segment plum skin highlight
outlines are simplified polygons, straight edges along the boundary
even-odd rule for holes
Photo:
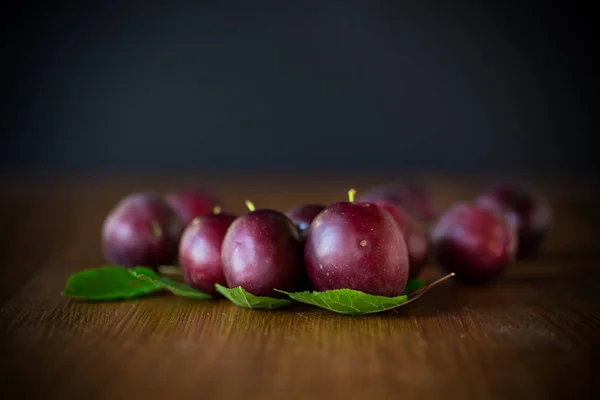
[[[428,237],[423,228],[411,215],[407,213],[401,205],[391,200],[378,200],[373,203],[383,208],[391,214],[398,224],[402,232],[407,248],[409,260],[409,278],[416,278],[420,273],[427,262],[429,254],[429,242]]]
[[[306,232],[317,215],[325,209],[325,206],[321,205],[313,204],[307,204],[300,206],[296,207],[286,212],[286,216],[292,220],[298,227],[301,232]]]
[[[221,256],[222,244],[227,230],[237,216],[223,213],[218,213],[195,218],[185,230],[181,238],[179,250],[179,263],[186,283],[192,287],[209,294],[217,294],[215,284],[226,286],[226,281],[223,271]]]
[[[256,296],[285,297],[274,289],[294,292],[302,289],[307,280],[302,257],[303,244],[300,232],[290,219],[278,211],[266,209],[259,209],[248,213],[236,219],[228,229],[223,242],[221,254],[224,274],[229,288],[240,286]]]

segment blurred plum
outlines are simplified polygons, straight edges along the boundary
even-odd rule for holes
[[[170,207],[175,211],[186,227],[194,218],[211,214],[218,201],[211,195],[206,192],[196,189],[186,189],[188,190],[175,191],[169,192],[165,194],[165,198]]]
[[[155,268],[163,264],[170,264],[176,261],[178,242],[184,226],[176,214],[159,195],[152,193],[136,193],[123,198],[110,212],[104,222],[102,230],[102,246],[106,260],[114,264],[121,265],[126,267],[143,266]]]
[[[517,241],[515,231],[503,215],[475,203],[457,203],[446,210],[434,227],[431,236],[433,248],[433,257],[436,264],[447,272],[455,272],[457,280],[470,283],[484,283],[493,281],[499,278],[515,257]]]
[[[435,220],[438,215],[438,211],[427,190],[422,186],[412,183],[395,183],[391,184],[377,186],[369,190],[362,195],[358,197],[357,201],[366,202],[372,202],[380,200],[392,201],[398,203],[410,214],[421,221],[430,222]]]
[[[505,184],[498,185],[485,191],[478,196],[475,201],[483,206],[505,213],[507,217],[513,224],[517,230],[519,239],[517,253],[519,259],[529,258],[538,253],[543,242],[547,235],[550,228],[552,216],[550,207],[546,200],[536,195],[531,191],[519,187],[515,185]]]

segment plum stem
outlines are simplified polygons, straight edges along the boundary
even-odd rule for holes
[[[348,198],[350,202],[354,202],[355,200],[356,190],[352,188],[348,192]]]
[[[247,200],[245,201],[246,207],[252,212],[256,210],[255,206],[251,201]]]
[[[158,239],[162,236],[163,232],[162,228],[159,222],[155,220],[154,219],[151,223],[152,227],[152,234],[154,237],[154,238]]]
[[[213,210],[213,214],[215,215],[219,215],[221,213],[222,209],[219,205],[215,205],[217,206],[214,206]]]

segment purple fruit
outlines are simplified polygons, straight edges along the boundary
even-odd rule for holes
[[[409,274],[409,262],[407,249],[400,228],[390,213],[375,204],[354,202],[354,193],[351,189],[349,193],[350,202],[338,202],[327,207],[313,222],[308,232],[305,249],[305,259],[308,275],[317,291],[346,288],[358,290],[369,294],[385,296],[397,296],[403,293]]]
[[[179,250],[179,263],[183,272],[184,278],[187,284],[205,293],[216,294],[215,284],[226,286],[226,282],[221,259],[221,247],[228,228],[237,217],[222,212],[195,218],[186,228],[181,238]]]
[[[457,203],[448,209],[441,217],[433,229],[431,237],[434,248],[434,258],[437,265],[448,272],[455,272],[458,280],[471,283],[482,283],[494,281],[501,276],[515,257],[517,239],[514,230],[506,218],[501,214],[474,203]]]
[[[397,203],[390,200],[380,200],[373,203],[383,208],[391,214],[399,226],[404,238],[408,252],[409,262],[409,278],[414,278],[418,276],[427,262],[429,251],[429,242],[425,231],[418,222]]]
[[[325,209],[325,206],[313,204],[309,204],[305,205],[299,206],[290,210],[286,214],[286,216],[291,219],[294,224],[298,227],[301,232],[307,231],[310,226],[312,222],[319,213]]]
[[[165,194],[165,198],[167,202],[180,218],[186,227],[193,219],[197,217],[211,214],[213,210],[217,205],[217,200],[208,193],[198,190],[187,190],[183,191],[178,191]]]
[[[129,195],[120,201],[111,211],[104,222],[102,233],[102,245],[105,258],[111,263],[127,267],[142,266],[155,268],[163,264],[170,264],[174,262],[177,256],[178,242],[184,227],[176,214],[158,195],[151,193],[139,193]]]
[[[520,259],[528,258],[536,254],[539,250],[550,228],[552,216],[550,208],[545,200],[523,189],[509,185],[499,185],[481,194],[476,200],[476,202],[486,207],[505,213],[514,224],[519,236],[517,256]]]
[[[358,200],[362,202],[372,202],[382,200],[395,202],[401,205],[407,212],[415,217],[419,220],[429,222],[435,220],[439,214],[429,194],[424,187],[419,186],[415,184],[401,183],[391,184],[378,186],[361,195]]]
[[[235,287],[240,286],[252,294],[259,296],[284,297],[281,293],[274,290],[295,291],[303,289],[306,281],[306,276],[302,256],[303,244],[298,228],[283,214],[277,211],[265,209],[255,210],[252,204],[248,203],[251,211],[235,220],[228,230],[223,242],[222,251],[222,260],[224,274],[229,287]]]

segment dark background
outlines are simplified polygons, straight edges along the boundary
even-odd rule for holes
[[[593,13],[587,3],[514,2],[400,1],[287,1],[165,2],[131,1],[77,2],[16,2],[2,12],[3,143],[0,149],[3,169],[46,171],[310,171],[492,171],[593,172],[598,170],[596,104],[597,47],[593,41]]]

